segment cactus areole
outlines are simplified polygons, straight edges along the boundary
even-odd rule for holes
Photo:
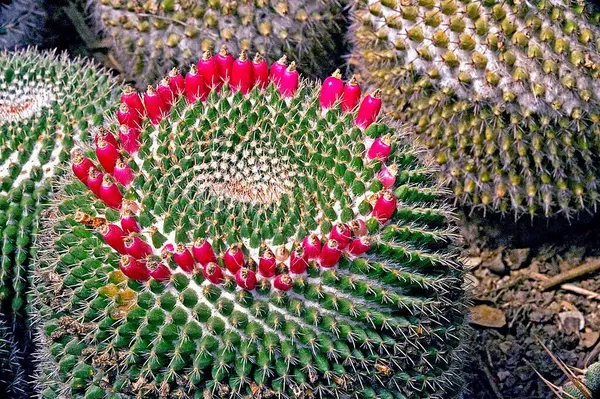
[[[46,315],[45,336],[59,370],[45,389],[102,397],[104,391],[132,394],[210,397],[354,397],[358,398],[451,397],[456,391],[463,304],[460,267],[451,248],[452,231],[447,224],[448,211],[440,202],[438,189],[429,169],[419,164],[411,149],[378,118],[378,98],[369,95],[343,112],[344,85],[350,84],[352,93],[359,89],[356,81],[344,83],[338,72],[322,86],[300,78],[293,64],[272,73],[259,68],[261,79],[254,78],[251,58],[245,53],[233,60],[226,74],[212,74],[214,65],[201,62],[192,66],[194,90],[202,95],[186,96],[187,88],[175,92],[170,111],[157,113],[154,101],[143,113],[137,150],[130,153],[121,146],[117,158],[105,151],[89,151],[90,162],[75,157],[76,175],[59,196],[62,200],[55,210],[65,217],[47,221],[47,227],[58,232],[52,253],[42,254],[37,272],[40,313]],[[62,279],[61,310],[49,301],[51,283],[46,280],[51,270]],[[90,186],[90,176],[80,171],[82,163],[93,173],[104,173],[100,191]],[[127,164],[135,177],[124,185],[114,175]],[[59,333],[70,320],[81,325],[81,332]],[[206,75],[222,78],[223,84],[202,80]],[[104,148],[112,140],[104,138],[94,145]],[[116,136],[119,125],[106,127]],[[81,346],[85,355],[71,349]]]

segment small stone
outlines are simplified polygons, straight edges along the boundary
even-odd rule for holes
[[[512,270],[517,270],[525,267],[530,255],[531,250],[528,248],[521,248],[519,249],[513,249],[505,253],[504,259],[504,263]]]
[[[496,328],[500,328],[506,325],[506,317],[505,313],[501,310],[487,305],[477,305],[471,309],[471,322],[476,325],[487,327]]]
[[[482,258],[480,257],[469,257],[465,260],[464,264],[465,268],[470,269],[468,270],[473,269],[479,266],[482,262]]]
[[[497,252],[491,252],[486,255],[489,255],[483,259],[483,265],[491,271],[498,274],[505,274],[507,270],[506,266],[503,261],[502,250],[498,250]]]
[[[586,348],[590,348],[594,346],[600,337],[600,332],[596,331],[591,331],[593,330],[587,328],[585,332],[581,334],[581,344]]]
[[[502,381],[503,381],[511,375],[511,373],[505,370],[502,370],[497,373],[497,375],[499,380]]]
[[[558,314],[561,329],[567,334],[576,334],[583,329],[585,325],[585,321],[584,317],[582,313],[578,311],[565,311]]]

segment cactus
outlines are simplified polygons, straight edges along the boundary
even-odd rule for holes
[[[79,60],[71,61],[64,55],[58,56],[50,52],[40,53],[27,49],[12,53],[4,52],[0,54],[0,181],[0,225],[1,237],[0,274],[0,341],[10,342],[7,348],[11,352],[9,357],[0,356],[0,380],[15,382],[10,388],[23,389],[16,381],[17,375],[23,375],[18,359],[22,359],[29,343],[25,330],[27,308],[28,272],[31,256],[33,236],[38,232],[39,216],[47,203],[51,179],[55,177],[59,163],[68,159],[74,140],[92,124],[99,124],[103,118],[100,110],[106,106],[111,85],[109,75],[101,72],[91,64]]]
[[[354,45],[353,60],[358,66],[360,76],[372,85],[379,86],[394,115],[415,125],[415,139],[430,149],[429,154],[441,167],[442,180],[452,188],[458,202],[474,207],[501,212],[550,216],[558,213],[568,215],[582,210],[597,211],[599,176],[597,150],[599,146],[598,79],[600,57],[595,49],[600,40],[599,13],[584,1],[538,0],[531,2],[516,1],[400,0],[360,0],[354,8],[351,40]]]
[[[600,362],[597,362],[590,365],[585,369],[580,371],[581,375],[573,375],[568,382],[559,388],[551,385],[558,397],[564,399],[594,399],[600,397]]]
[[[13,49],[17,47],[23,47],[37,42],[40,37],[40,28],[44,26],[46,16],[42,1],[36,0],[13,0],[0,4],[0,49]]]
[[[89,0],[88,4],[98,28],[112,38],[114,52],[127,77],[135,80],[141,89],[167,73],[169,66],[186,64],[198,58],[206,51],[219,52],[224,44],[234,55],[244,49],[267,54],[271,57],[268,61],[275,61],[285,54],[291,54],[307,72],[316,74],[331,70],[337,46],[332,36],[338,34],[341,20],[341,7],[336,0],[221,1],[217,0],[187,1],[176,0],[123,2],[106,0]]]
[[[92,133],[90,145],[73,151],[71,175],[55,187],[56,205],[46,215],[39,241],[34,278],[36,319],[40,346],[37,388],[42,397],[160,396],[208,398],[255,397],[452,398],[459,390],[465,301],[462,286],[462,267],[455,257],[451,209],[446,206],[431,169],[418,162],[411,147],[377,115],[382,104],[376,93],[362,97],[355,81],[344,84],[338,71],[321,85],[300,78],[294,64],[251,62],[244,53],[226,73],[206,64],[193,65],[185,77],[175,70],[156,87],[150,87],[142,96],[126,87],[119,105],[110,109],[114,120]],[[214,71],[211,89],[198,77]]]

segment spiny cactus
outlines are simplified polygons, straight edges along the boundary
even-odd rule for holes
[[[443,180],[452,187],[458,201],[473,206],[505,212],[551,215],[557,213],[569,214],[581,210],[597,211],[599,175],[598,140],[600,118],[598,104],[600,89],[598,77],[600,57],[596,49],[600,42],[599,15],[586,1],[536,0],[532,2],[483,0],[479,1],[460,0],[361,0],[355,5],[351,38],[355,47],[353,55],[361,76],[370,84],[382,88],[382,95],[396,116],[412,123],[415,127],[417,140],[429,146],[431,156],[439,163]]]
[[[573,368],[569,368],[569,381],[561,387],[558,387],[546,381],[557,397],[564,399],[595,399],[600,397],[600,362],[596,362],[581,370],[574,370],[578,372],[573,374]]]
[[[57,185],[56,205],[47,214],[39,241],[34,282],[40,345],[38,388],[43,397],[163,396],[207,398],[252,397],[452,398],[460,388],[459,365],[465,308],[462,287],[462,271],[452,248],[456,236],[447,219],[453,219],[429,168],[422,165],[397,133],[377,117],[382,101],[373,94],[361,98],[359,86],[354,81],[344,84],[337,72],[322,85],[300,79],[294,65],[253,63],[243,54],[229,71],[216,70],[211,89],[199,77],[211,67],[192,67],[185,77],[175,71],[157,87],[150,87],[142,97],[130,89],[125,90],[114,122],[95,132],[93,147],[73,151],[73,176]]]
[[[336,48],[332,35],[338,33],[341,20],[341,7],[337,0],[246,0],[240,1],[218,0],[186,1],[176,0],[126,1],[100,0],[87,0],[100,30],[106,32],[113,40],[115,53],[128,78],[135,79],[139,87],[143,87],[164,75],[170,66],[186,64],[197,59],[206,51],[219,52],[224,44],[235,55],[242,50],[257,51],[270,56],[269,61],[275,61],[285,54],[290,54],[301,64],[306,72],[321,73],[331,70]]]
[[[0,3],[0,49],[13,49],[17,47],[23,47],[31,44],[35,44],[40,34],[40,30],[45,24],[46,16],[43,5],[43,1],[37,0],[13,0]]]
[[[111,86],[109,75],[101,72],[91,64],[80,60],[70,61],[65,55],[57,56],[53,53],[38,53],[29,49],[12,53],[0,52],[0,229],[1,233],[0,278],[0,324],[4,325],[2,339],[9,340],[10,359],[3,357],[0,363],[0,379],[13,382],[16,373],[10,371],[20,364],[11,360],[22,357],[28,342],[23,326],[26,322],[26,292],[28,288],[28,271],[32,248],[33,237],[38,231],[39,216],[47,202],[51,179],[55,176],[58,164],[68,159],[75,137],[92,125],[102,122],[102,111],[106,105]],[[9,360],[10,368],[6,368],[5,360]],[[23,388],[16,384],[12,384],[17,389]]]

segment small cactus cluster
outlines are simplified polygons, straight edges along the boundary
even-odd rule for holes
[[[23,50],[12,53],[0,53],[0,229],[1,233],[0,262],[0,340],[8,341],[9,356],[0,356],[0,380],[15,382],[11,386],[20,390],[19,358],[25,353],[26,339],[21,331],[25,331],[29,266],[31,257],[33,236],[37,233],[40,213],[47,202],[52,180],[58,170],[57,166],[68,159],[76,136],[93,124],[102,123],[102,110],[106,105],[111,85],[109,77],[87,62],[71,61],[64,55],[58,56],[52,53],[38,53],[31,50]]]
[[[564,399],[594,399],[600,397],[600,361],[592,364],[584,370],[581,378],[573,378],[573,380],[564,384],[560,390],[560,397]]]
[[[72,150],[72,174],[54,188],[55,206],[47,211],[39,239],[33,285],[40,346],[37,388],[42,398],[73,397],[98,398],[128,397],[261,398],[453,398],[459,390],[465,300],[462,285],[462,267],[455,257],[453,218],[432,171],[418,161],[412,148],[378,116],[382,104],[376,93],[364,96],[354,79],[344,83],[338,71],[321,85],[300,78],[294,64],[251,62],[244,53],[226,69],[213,58],[182,75],[176,70],[142,95],[126,87],[118,104],[109,109],[113,121],[91,132],[89,145]]]
[[[525,1],[465,0],[360,0],[355,4],[350,38],[354,45],[353,59],[362,78],[372,85],[382,87],[382,96],[391,106],[391,113],[415,126],[415,138],[430,149],[430,155],[440,165],[442,178],[453,190],[458,201],[470,206],[502,212],[537,215],[569,214],[582,210],[597,211],[600,179],[598,151],[600,147],[599,133],[600,57],[596,48],[600,44],[599,13],[586,1],[547,0]]]
[[[44,2],[39,0],[13,0],[0,3],[0,49],[10,49],[19,48],[36,43],[40,38],[40,28],[43,27],[46,17],[43,5]]]
[[[113,49],[127,77],[135,80],[140,88],[155,81],[165,74],[170,66],[181,66],[195,60],[206,51],[219,52],[224,44],[232,52],[237,54],[243,50],[268,54],[271,58],[267,61],[274,61],[289,53],[302,65],[305,72],[318,73],[332,70],[332,58],[336,45],[332,36],[338,33],[341,13],[341,7],[336,0],[267,0],[247,1],[204,0],[198,1],[166,0],[139,1],[87,0],[99,28],[113,39]]]

